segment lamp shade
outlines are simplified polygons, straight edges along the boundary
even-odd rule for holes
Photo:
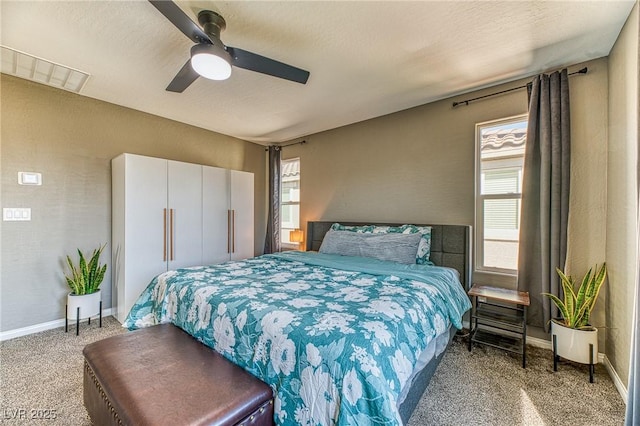
[[[230,56],[228,52],[218,45],[204,44],[196,44],[191,49],[191,65],[194,71],[203,77],[214,80],[224,80],[229,78],[231,74]]]
[[[304,234],[303,230],[299,229],[296,229],[289,232],[289,240],[294,243],[302,243],[304,239]]]

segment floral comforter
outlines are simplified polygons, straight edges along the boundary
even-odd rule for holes
[[[448,331],[450,325],[461,328],[461,316],[471,305],[453,269],[422,265],[402,265],[370,259],[312,253],[288,252],[217,265],[188,268],[164,273],[153,279],[129,313],[124,326],[133,329],[171,322],[271,386],[275,395],[275,420],[277,424],[326,425],[402,424],[397,406],[400,391],[408,383],[419,355],[435,337]]]

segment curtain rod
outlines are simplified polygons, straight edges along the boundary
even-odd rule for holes
[[[471,102],[474,101],[502,94],[521,89],[529,87],[530,82],[528,84],[505,90],[493,93],[478,97],[457,102],[453,102],[452,106],[455,107],[454,108],[463,104],[466,106]],[[582,74],[586,74],[589,68],[585,67],[568,75]]]
[[[292,143],[284,145],[270,145],[276,147],[276,149],[280,149],[282,148],[291,146],[299,144],[306,144],[306,140],[302,140],[302,141]],[[269,150],[268,146],[266,149],[265,147],[265,151],[267,151]]]

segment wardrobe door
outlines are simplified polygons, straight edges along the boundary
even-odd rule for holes
[[[203,227],[203,264],[214,264],[223,262],[230,259],[231,242],[230,228],[231,212],[229,207],[230,203],[229,171],[225,169],[207,166],[202,166],[202,180],[203,184],[202,189],[203,217],[202,221]]]
[[[202,166],[195,164],[186,163],[168,160],[168,236],[168,270],[201,265],[202,259]]]
[[[230,171],[231,205],[231,231],[232,235],[231,254],[231,260],[240,260],[253,257],[255,252],[254,245],[254,177],[253,173],[232,170]]]
[[[156,275],[166,270],[167,261],[166,240],[167,167],[167,160],[128,154],[123,154],[112,161],[113,187],[112,196],[113,208],[112,227],[113,268],[115,276],[115,290],[118,321],[123,322],[130,309],[142,292]]]

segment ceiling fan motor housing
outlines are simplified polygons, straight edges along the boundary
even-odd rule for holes
[[[222,16],[215,12],[208,10],[203,10],[198,13],[198,20],[203,29],[204,32],[211,37],[220,40],[220,35],[222,31],[226,28],[226,22]]]

